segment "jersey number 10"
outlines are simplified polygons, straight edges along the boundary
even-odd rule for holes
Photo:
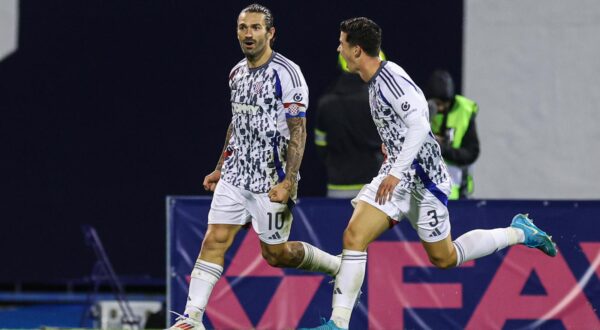
[[[284,224],[284,219],[283,217],[284,213],[282,212],[276,212],[275,214],[274,225],[276,230],[282,229]],[[273,214],[270,212],[268,212],[269,222],[269,230],[272,230],[273,224]]]

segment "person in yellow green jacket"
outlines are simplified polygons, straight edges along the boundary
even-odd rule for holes
[[[479,141],[476,129],[475,118],[478,112],[478,105],[473,101],[461,95],[456,94],[453,79],[447,71],[437,70],[431,75],[427,87],[427,97],[429,101],[431,129],[441,147],[442,155],[447,164],[452,181],[452,189],[449,199],[460,199],[467,198],[473,193],[474,187],[472,172],[472,166],[477,159],[480,152]]]

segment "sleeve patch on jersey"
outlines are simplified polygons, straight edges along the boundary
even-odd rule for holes
[[[285,112],[286,114],[286,118],[301,117],[305,117],[305,112],[306,110],[304,105],[300,103],[285,103],[284,106]]]
[[[401,104],[401,109],[404,111],[408,111],[411,107],[410,103],[406,101]]]

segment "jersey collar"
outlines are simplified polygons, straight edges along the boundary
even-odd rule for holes
[[[379,74],[380,72],[384,67],[387,63],[387,61],[383,60],[385,61],[381,61],[380,65],[376,72],[375,73],[367,83],[368,84],[369,84],[375,80]]]
[[[254,72],[259,70],[263,68],[268,66],[273,59],[275,57],[276,53],[275,51],[272,51],[272,53],[269,59],[263,64],[259,66],[254,68],[250,68],[246,62],[246,64],[248,67],[249,72]]]

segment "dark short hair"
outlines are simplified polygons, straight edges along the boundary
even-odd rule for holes
[[[243,13],[247,12],[256,13],[260,13],[264,14],[265,25],[267,30],[268,30],[274,26],[274,19],[272,14],[270,10],[266,7],[262,5],[255,3],[248,6],[242,10],[240,14]]]
[[[347,34],[347,42],[352,45],[359,45],[369,56],[376,57],[379,55],[382,37],[382,30],[375,22],[365,17],[358,17],[356,18],[352,18],[341,22],[340,27],[341,31]]]

